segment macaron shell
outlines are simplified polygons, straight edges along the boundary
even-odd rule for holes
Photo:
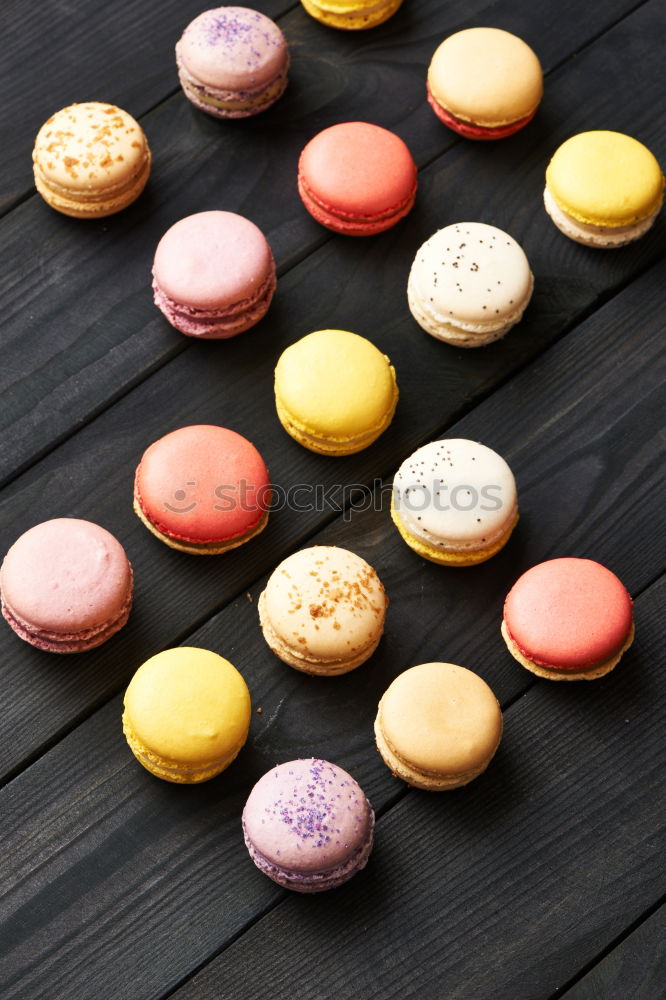
[[[536,663],[551,669],[568,670],[581,670],[609,660],[624,646],[632,626],[632,601],[621,581],[607,568],[592,560],[575,558],[562,558],[547,561],[531,568],[514,584],[505,601],[504,620],[508,634],[523,655]]]
[[[379,216],[393,215],[414,197],[417,177],[416,165],[407,146],[397,135],[381,127],[363,122],[349,122],[332,126],[319,133],[305,147],[299,160],[299,177],[307,192],[336,215],[353,219],[361,217],[369,222]]]
[[[269,861],[287,871],[307,875],[335,870],[346,863],[353,854],[364,846],[372,829],[372,811],[364,793],[356,781],[344,770],[326,761],[312,759],[294,761],[278,765],[259,779],[249,796],[243,814],[243,822],[247,837],[256,851]]]
[[[517,132],[530,122],[536,113],[536,109],[525,117],[506,125],[494,127],[485,127],[462,121],[441,107],[432,94],[428,85],[427,90],[427,101],[441,122],[458,134],[468,139],[491,141],[509,137]]]
[[[135,476],[135,499],[144,515],[162,533],[181,541],[204,545],[239,538],[258,526],[265,517],[270,497],[268,473],[259,452],[248,440],[231,430],[211,425],[194,425],[173,431],[150,446],[143,455]]]
[[[161,291],[172,300],[202,310],[228,307],[254,297],[268,276],[274,273],[274,263],[269,244],[260,229],[248,219],[234,213],[221,211],[208,211],[189,216],[174,224],[164,235],[157,246],[153,267],[153,276]]]
[[[501,29],[486,27],[476,27],[457,32],[445,39],[434,53],[427,75],[428,88],[436,102],[460,120],[487,127],[499,127],[513,123],[532,114],[540,102],[543,92],[543,78],[540,63],[534,52],[522,39]]]
[[[420,556],[440,565],[460,567],[477,565],[493,557],[505,546],[518,522],[519,518],[517,511],[514,520],[509,522],[506,531],[491,544],[484,543],[481,547],[467,550],[463,549],[452,549],[430,544],[413,534],[402,520],[395,507],[395,502],[392,497],[391,506],[391,517],[401,536],[408,546]]]
[[[355,30],[362,30],[371,28],[383,23],[397,11],[404,0],[379,0],[379,2],[364,2],[364,0],[323,0],[301,0],[304,9],[317,20],[328,26],[340,29]]]
[[[581,669],[569,669],[565,670],[546,667],[528,658],[519,648],[510,635],[505,621],[501,621],[501,633],[511,655],[524,667],[534,674],[547,680],[564,681],[593,680],[604,676],[612,671],[619,662],[625,652],[632,645],[635,634],[635,629],[633,623],[622,647],[606,660],[592,666],[585,667]]]
[[[33,156],[36,187],[51,206],[66,214],[95,217],[120,210],[137,198],[148,179],[151,159],[145,136],[140,126],[128,113],[113,105],[96,102],[69,105],[45,121],[36,138]]]
[[[590,131],[573,136],[560,146],[553,156],[546,170],[546,186],[557,206],[574,219],[585,224],[615,228],[639,222],[657,211],[663,202],[664,178],[656,158],[642,143],[628,135],[611,131]]]
[[[470,670],[450,663],[427,663],[409,669],[398,676],[389,687],[380,701],[377,724],[382,736],[392,753],[409,768],[428,779],[444,778],[447,783],[470,780],[485,768],[498,747],[502,732],[502,716],[496,697],[484,680]]]
[[[251,707],[249,691],[240,673],[225,659],[214,652],[193,647],[179,647],[161,652],[144,663],[134,675],[126,691],[124,702],[127,722],[139,743],[159,758],[196,768],[214,761],[226,763],[237,754],[247,737]]]
[[[177,56],[187,71],[202,83],[214,88],[243,91],[263,87],[285,71],[287,52],[286,40],[281,30],[272,20],[256,10],[235,6],[224,6],[203,12],[188,25],[177,45]]]
[[[292,420],[308,433],[330,440],[351,440],[381,431],[393,414],[397,400],[395,373],[387,357],[365,338],[347,331],[323,330],[309,334],[285,350],[278,361],[275,373],[276,400]]]
[[[466,222],[451,225],[439,230],[422,245],[416,255],[409,274],[408,295],[418,314],[415,318],[431,333],[446,324],[452,324],[463,332],[481,334],[494,328],[505,329],[519,320],[532,294],[533,278],[527,258],[521,247],[511,236],[497,228],[483,223]]]
[[[116,619],[126,607],[132,588],[132,571],[123,547],[106,529],[89,521],[72,518],[59,518],[40,523],[27,531],[10,547],[0,570],[0,583],[3,599],[14,614],[33,629],[73,636],[87,630],[94,630]]]
[[[376,647],[383,630],[387,601],[384,589],[375,571],[365,560],[348,550],[333,546],[315,546],[292,554],[276,568],[269,579],[261,601],[263,618],[277,638],[302,660],[322,661],[325,673],[326,661],[343,662],[356,659],[362,652],[367,654]]]
[[[503,458],[485,445],[464,439],[445,439],[422,446],[401,465],[394,479],[393,496],[396,509],[403,524],[415,535],[427,544],[436,546],[439,541],[447,547],[465,549],[480,548],[502,537],[515,519],[517,511],[517,495],[515,481],[510,468]]]

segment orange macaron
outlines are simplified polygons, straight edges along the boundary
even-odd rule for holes
[[[417,187],[417,169],[410,151],[402,139],[391,131],[367,122],[348,122],[331,126],[314,136],[301,152],[298,170],[298,190],[305,206],[316,221],[336,233],[353,236],[369,236],[388,230],[409,213],[414,203]]]

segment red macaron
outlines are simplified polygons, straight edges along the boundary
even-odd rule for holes
[[[380,233],[392,227],[410,211],[414,203],[417,187],[417,169],[412,156],[404,141],[387,129],[364,122],[349,122],[331,126],[314,136],[301,152],[298,171],[298,189],[304,205],[317,222],[336,233],[353,236],[366,236]]]
[[[141,521],[153,534],[170,547],[192,554],[218,554],[239,546],[261,532],[267,523],[270,495],[268,472],[260,454],[252,443],[234,431],[213,425],[192,425],[173,431],[152,444],[144,453],[136,472],[134,491],[134,508]]]
[[[507,596],[504,607],[502,633],[511,654],[525,667],[541,677],[558,680],[595,679],[611,671],[633,640],[634,632],[631,597],[618,577],[604,566],[592,560],[579,558],[557,558],[534,566],[519,578]]]

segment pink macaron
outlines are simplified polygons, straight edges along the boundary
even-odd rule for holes
[[[604,566],[592,560],[579,558],[557,558],[534,566],[519,578],[507,596],[504,607],[502,634],[512,655],[525,667],[539,676],[556,680],[593,679],[602,676],[613,669],[633,640],[634,632],[631,597],[617,576]]]
[[[256,447],[243,436],[229,429],[213,425],[192,425],[175,430],[153,443],[145,452],[136,471],[134,490],[134,510],[146,527],[160,540],[171,547],[192,554],[218,554],[240,546],[262,531],[267,522],[271,496],[268,474],[265,463]]]
[[[242,824],[246,846],[255,865],[278,885],[302,893],[314,893],[342,885],[366,865],[373,844],[374,812],[358,783],[343,768],[326,761],[312,758],[295,760],[277,765],[257,782],[251,792],[242,814]]]
[[[105,642],[127,622],[132,602],[133,582],[132,570],[122,545],[107,530],[89,521],[75,518],[58,518],[38,524],[21,535],[8,551],[0,569],[0,588],[3,615],[15,633],[23,640],[44,651],[58,653],[84,652]]]
[[[176,57],[180,82],[186,97],[199,109],[218,118],[244,118],[264,111],[277,101],[286,88],[289,63],[287,43],[280,29],[270,18],[252,8],[224,6],[203,12],[188,25],[176,46]]]
[[[414,203],[417,187],[417,169],[410,151],[402,139],[387,129],[364,122],[347,122],[326,128],[309,141],[301,153],[298,169],[298,189],[305,207],[317,222],[336,233],[353,236],[367,236],[380,233],[390,228],[407,215]]]
[[[227,211],[208,211],[189,216],[177,222],[164,235],[157,246],[153,266],[153,287],[155,303],[173,327],[189,336],[207,339],[219,339],[231,337],[250,328],[261,320],[269,308],[276,286],[275,262],[269,244],[260,229],[245,217]]]

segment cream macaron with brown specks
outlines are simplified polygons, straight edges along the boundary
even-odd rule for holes
[[[436,338],[458,347],[479,347],[493,342],[504,336],[521,318],[532,296],[534,280],[525,252],[509,234],[493,226],[478,222],[463,222],[450,225],[436,232],[418,250],[410,270],[407,292],[410,311],[421,327]]]
[[[351,551],[335,546],[314,546],[294,553],[279,564],[270,577],[258,603],[259,615],[264,636],[271,650],[284,662],[302,672],[323,676],[333,676],[351,671],[367,660],[376,649],[383,632],[388,599],[375,570],[363,559]]]
[[[136,120],[125,111],[113,105],[99,102],[87,102],[68,106],[51,116],[44,124],[37,135],[33,152],[34,179],[38,192],[51,207],[63,214],[80,218],[101,218],[115,213],[129,206],[142,192],[150,174],[151,154],[144,132]]]
[[[449,790],[469,783],[487,768],[500,743],[503,725],[500,707],[494,693],[482,678],[469,669],[451,663],[431,662],[410,668],[395,678],[381,699],[375,723],[376,745],[383,759],[394,775],[415,787],[431,791]]]

